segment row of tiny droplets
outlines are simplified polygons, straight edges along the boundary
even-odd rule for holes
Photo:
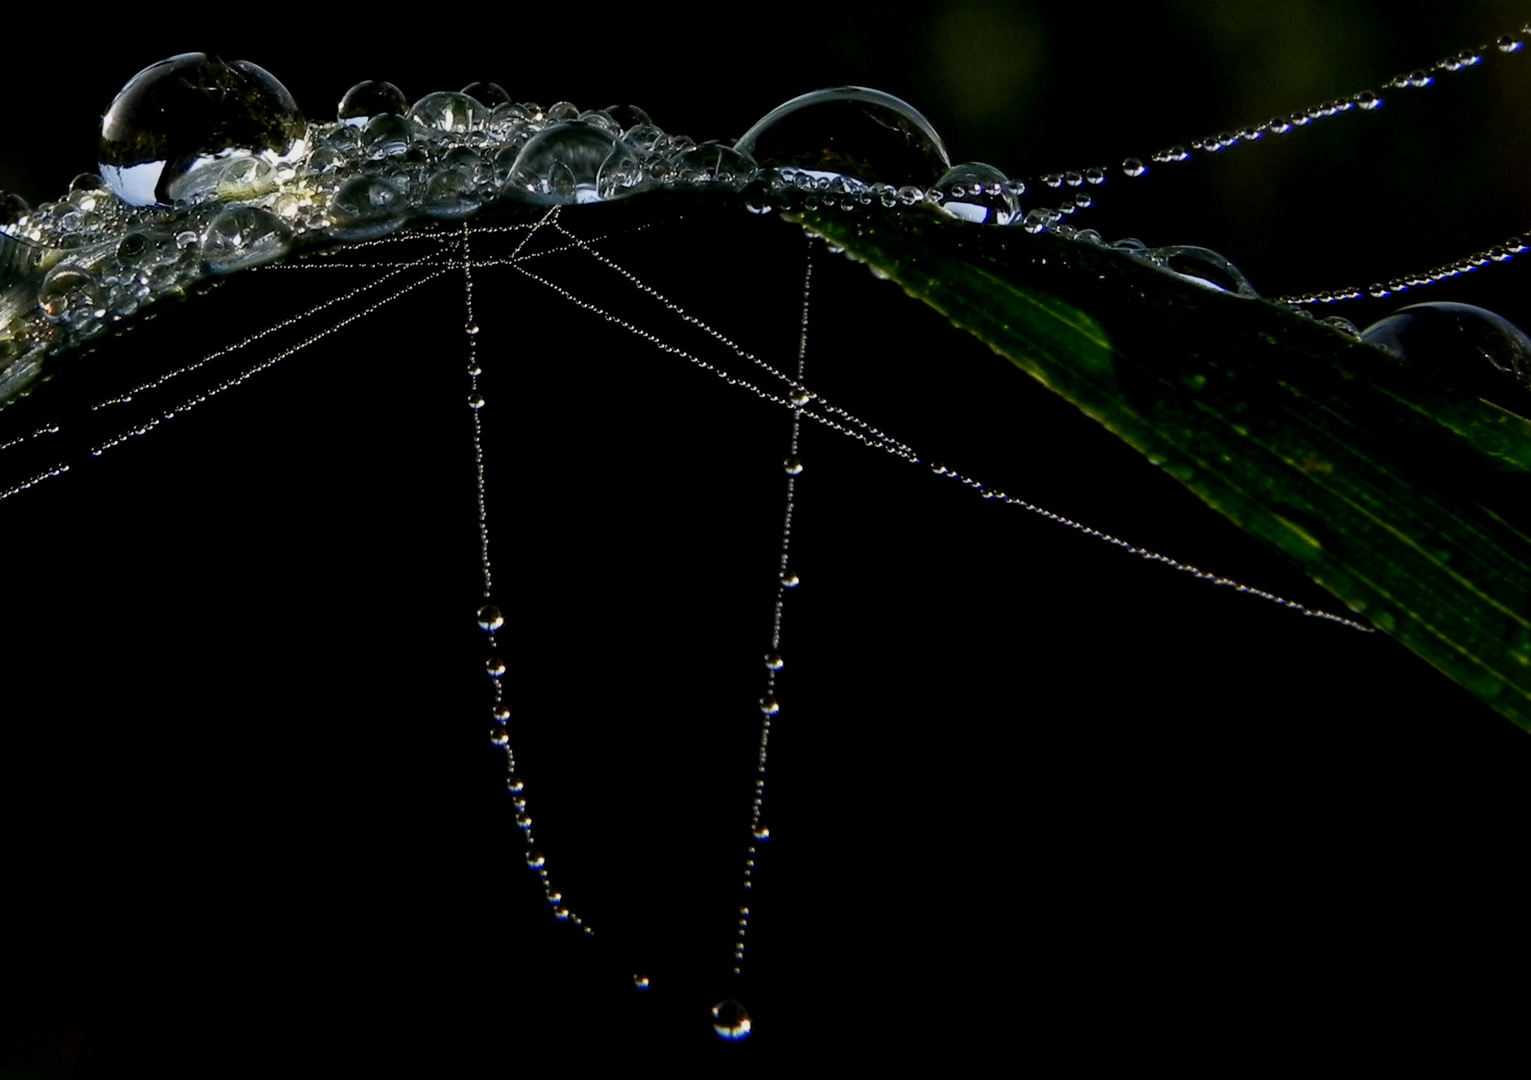
[[[1331,100],[1287,116],[1274,117],[1264,123],[1191,141],[1190,149],[1177,145],[1149,156],[1156,164],[1177,164],[1190,160],[1192,150],[1212,153],[1259,140],[1267,134],[1285,134],[1320,120],[1355,110],[1373,111],[1384,103],[1378,91],[1364,89],[1347,98]],[[1288,303],[1324,303],[1370,295],[1376,297],[1469,271],[1492,261],[1503,261],[1528,249],[1519,237],[1513,237],[1496,247],[1414,277],[1361,289],[1338,289],[1299,298],[1285,298]],[[1505,55],[1521,52],[1526,39],[1531,39],[1531,23],[1514,34],[1501,35],[1493,45],[1455,53],[1436,62],[1429,70],[1417,69],[1386,82],[1382,89],[1423,89],[1434,84],[1434,73],[1452,74],[1477,68],[1495,50]],[[1054,227],[1066,216],[1093,205],[1093,196],[1082,190],[1056,208],[1035,208],[1026,215],[1025,224],[1030,232]],[[1039,182],[1050,189],[1077,188],[1106,183],[1107,170],[1099,166],[1040,176]],[[1120,168],[1129,179],[1144,176],[1150,170],[1140,157],[1127,157]],[[1013,181],[1016,195],[1025,190],[1025,183]]]
[[[504,624],[504,613],[492,603],[493,576],[489,545],[481,410],[486,402],[477,385],[482,370],[477,358],[478,327],[474,313],[469,227],[463,225],[460,253],[463,273],[465,308],[464,334],[466,343],[469,390],[466,401],[472,418],[476,500],[483,602],[476,614],[478,627],[488,634],[489,652],[484,665],[492,690],[490,742],[505,754],[507,791],[511,796],[516,823],[527,845],[525,857],[528,867],[537,874],[556,919],[571,922],[590,936],[594,931],[564,904],[561,892],[552,885],[544,855],[535,847],[532,823],[507,726],[512,711],[505,702],[503,678],[508,668],[497,650],[495,634]]]
[[[769,739],[773,718],[779,714],[780,706],[775,694],[777,675],[785,665],[780,650],[785,597],[788,591],[797,588],[801,579],[788,565],[797,478],[804,469],[798,452],[803,409],[811,399],[811,395],[803,389],[812,273],[811,254],[805,270],[797,368],[791,401],[794,406],[788,453],[782,464],[787,478],[779,557],[777,595],[773,606],[770,647],[765,656],[766,688],[759,700],[761,723],[754,793],[751,806],[750,841],[747,850],[742,885],[747,895],[752,890],[757,844],[769,839],[769,830],[763,820],[766,771]],[[741,975],[751,910],[746,903],[740,906],[732,972]]]

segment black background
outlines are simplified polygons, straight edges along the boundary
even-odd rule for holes
[[[1334,1038],[1357,1048],[1482,1005],[1467,971],[1514,963],[1510,910],[1524,736],[1385,639],[1338,631],[1141,563],[810,426],[793,553],[805,586],[790,598],[752,949],[742,985],[727,976],[770,610],[787,419],[504,270],[477,275],[493,534],[515,740],[548,866],[596,939],[553,922],[522,859],[485,725],[460,288],[444,280],[147,436],[2,504],[8,584],[4,602],[7,996],[0,1076],[216,1075],[249,1061],[347,1073],[416,1055],[452,1076],[622,1053],[794,1060],[804,1047],[874,1062],[1005,1047],[1017,1057],[1213,1055]],[[1358,90],[1519,25],[1519,5],[1180,5],[1114,23],[1022,5],[939,6],[915,18],[764,13],[746,35],[644,13],[578,27],[528,22],[507,39],[458,20],[281,31],[127,27],[16,84],[0,184],[39,202],[90,165],[91,121],[134,70],[164,55],[203,47],[263,63],[318,117],[359,78],[392,78],[411,96],[491,77],[527,100],[642,104],[668,130],[733,137],[780,100],[821,84],[874,84],[929,114],[956,158],[985,159],[1019,176],[1117,160]],[[1367,281],[1453,258],[1525,228],[1525,54],[1383,108],[1103,190],[1100,230],[1222,250],[1267,294]],[[1001,361],[860,268],[818,256],[808,381],[924,452],[1073,518],[1261,587],[1328,607],[1323,594]],[[635,270],[765,358],[793,362],[804,243],[773,220],[668,222],[614,246]],[[166,366],[200,355],[325,296],[326,279],[282,271],[232,279],[81,361]],[[1485,304],[1524,324],[1524,273],[1512,264],[1437,295]],[[708,1032],[706,1006],[736,993],[757,1018],[756,1035],[730,1048]],[[566,284],[604,303],[596,275]]]

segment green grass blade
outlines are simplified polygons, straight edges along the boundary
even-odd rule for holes
[[[1280,549],[1340,600],[1523,728],[1531,729],[1531,422],[1456,389],[1444,380],[1273,305],[1203,289],[1112,250],[1013,230],[971,227],[926,215],[804,214],[798,220],[936,309],[1122,438],[1247,532]]]

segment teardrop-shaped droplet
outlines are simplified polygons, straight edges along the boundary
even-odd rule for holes
[[[487,632],[492,632],[501,628],[504,623],[503,612],[496,606],[489,603],[480,607],[477,612],[477,621],[480,628]]]
[[[935,188],[945,212],[961,219],[981,224],[1008,225],[1018,213],[1019,206],[1010,188],[1008,177],[998,169],[980,162],[958,164],[942,176]]]
[[[862,87],[841,87],[813,92],[790,100],[764,116],[735,144],[735,149],[750,156],[761,168],[796,168],[823,175],[847,175],[869,183],[930,185],[952,167],[941,139],[927,119],[906,102],[884,92]]]
[[[1361,341],[1437,372],[1461,389],[1523,414],[1531,414],[1531,339],[1519,328],[1495,313],[1476,306],[1445,301],[1408,306],[1364,329]]]
[[[270,211],[249,205],[232,205],[220,210],[205,228],[200,239],[200,256],[212,273],[224,274],[278,260],[291,249],[292,231]]]
[[[140,70],[119,92],[102,121],[99,161],[102,177],[121,200],[132,205],[171,204],[181,200],[194,175],[208,165],[236,156],[259,156],[271,161],[288,160],[304,152],[305,120],[287,89],[264,69],[247,61],[226,62],[202,53],[185,53]]]
[[[728,1041],[742,1040],[749,1035],[751,1028],[751,1018],[745,1009],[738,1001],[730,999],[717,1003],[712,1009],[713,1026],[716,1033],[722,1038]]]
[[[1227,259],[1213,250],[1195,246],[1176,245],[1145,250],[1134,255],[1184,280],[1214,291],[1233,293],[1245,298],[1256,299],[1261,298],[1239,269]]]
[[[386,114],[403,116],[408,109],[408,100],[399,88],[390,82],[369,81],[354,84],[343,96],[337,108],[337,118],[348,126],[357,127],[364,126],[373,117]]]

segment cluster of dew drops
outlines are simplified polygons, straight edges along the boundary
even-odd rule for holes
[[[735,142],[702,142],[663,131],[638,107],[582,110],[567,101],[548,106],[515,102],[499,84],[479,82],[456,92],[434,92],[411,104],[390,82],[362,82],[343,94],[334,121],[309,122],[282,83],[256,64],[187,53],[150,65],[127,82],[103,118],[99,172],[77,176],[62,199],[31,209],[13,195],[0,200],[0,405],[27,389],[46,357],[93,339],[158,298],[182,294],[199,280],[282,259],[298,246],[374,239],[418,218],[463,219],[497,199],[544,205],[603,202],[663,189],[736,193],[750,210],[930,206],[963,221],[1056,234],[1118,250],[1202,286],[1248,297],[1258,296],[1238,269],[1212,251],[1190,246],[1151,248],[1131,238],[1108,244],[1094,230],[1073,228],[1066,218],[1090,205],[1111,170],[1099,166],[1042,176],[1035,183],[1056,205],[1021,209],[1027,185],[982,162],[952,164],[939,134],[917,110],[886,92],[848,86],[803,94],[766,114]],[[1147,155],[1156,167],[1278,135],[1345,112],[1378,108],[1383,98],[1369,90],[1254,126]],[[1372,296],[1442,279],[1528,250],[1518,237],[1491,250],[1426,275],[1368,289]],[[1454,54],[1433,66],[1436,73],[1471,70],[1488,49]],[[1388,82],[1386,89],[1418,89],[1432,84],[1434,75],[1421,69]],[[1141,178],[1152,166],[1130,156],[1118,168],[1123,177]],[[1495,43],[1501,53],[1519,52],[1530,26]],[[1356,289],[1299,298],[1312,304],[1363,294]]]

